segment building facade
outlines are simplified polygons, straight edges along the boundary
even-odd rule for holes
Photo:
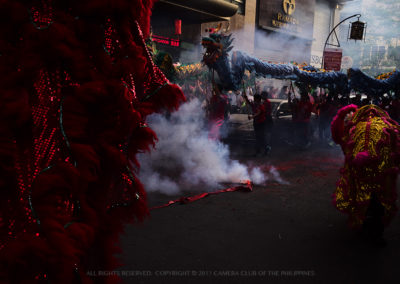
[[[151,23],[154,39],[157,44],[157,48],[171,54],[175,62],[190,63],[201,61],[203,51],[201,46],[202,24],[210,22],[227,22],[234,15],[238,12],[241,1],[237,0],[228,1],[222,0],[159,0],[154,7],[151,19]],[[245,6],[241,5],[242,9]]]
[[[152,18],[153,32],[168,37],[173,36],[174,27],[173,20],[178,18],[182,19],[182,33],[180,37],[181,41],[179,47],[163,46],[159,47],[174,55],[174,60],[183,63],[189,63],[198,61],[202,58],[201,38],[208,35],[210,30],[220,27],[225,33],[232,33],[235,39],[234,44],[236,50],[242,50],[265,61],[286,63],[291,62],[305,63],[320,67],[325,40],[330,31],[340,20],[340,2],[332,0],[214,0],[214,5],[220,5],[220,10],[212,9],[207,10],[206,6],[199,6],[196,10],[203,9],[204,15],[191,13],[187,18],[188,12],[184,10],[172,9],[167,10],[165,5],[171,5],[168,1],[160,0],[161,6],[156,7]],[[213,1],[199,1],[205,4]],[[190,4],[190,0],[182,2]],[[330,38],[329,42],[335,40]]]

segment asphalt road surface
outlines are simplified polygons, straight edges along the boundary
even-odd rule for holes
[[[236,141],[231,145],[232,157],[252,167],[257,165],[267,172],[271,166],[275,167],[287,184],[283,184],[270,180],[264,185],[255,185],[253,192],[236,192],[213,195],[189,204],[172,206],[151,211],[151,216],[141,224],[127,226],[125,235],[121,237],[123,252],[120,257],[124,265],[118,272],[126,283],[325,283],[400,283],[399,261],[400,251],[400,219],[398,215],[385,231],[384,236],[388,243],[385,248],[376,247],[365,241],[347,227],[346,216],[335,209],[331,202],[331,196],[334,190],[339,168],[344,161],[340,148],[321,145],[315,142],[306,150],[297,149],[280,142],[274,144],[270,156],[253,158],[250,149],[252,141],[247,141],[241,144]],[[149,198],[149,207],[159,205],[180,197],[151,194]]]

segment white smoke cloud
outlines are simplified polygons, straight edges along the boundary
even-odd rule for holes
[[[231,31],[234,42],[233,40],[234,50],[240,50],[245,52],[262,60],[280,63],[287,63],[291,61],[303,62],[311,60],[308,55],[311,47],[311,41],[305,41],[304,39],[291,36],[287,34],[278,32],[272,33],[268,33],[264,30],[260,29],[255,29],[254,34],[254,39],[250,39],[254,42],[254,45],[243,40],[244,38],[248,37],[247,32],[248,28],[244,27],[243,29]]]
[[[270,167],[270,172],[271,178],[272,180],[276,180],[278,183],[287,185],[290,183],[282,179],[277,169],[273,166]]]
[[[138,156],[141,167],[139,177],[148,192],[159,192],[169,195],[175,195],[183,191],[195,190],[200,191],[212,191],[219,187],[221,183],[234,183],[249,179],[256,184],[264,184],[269,178],[283,183],[276,170],[272,169],[270,173],[264,173],[257,167],[250,170],[238,161],[230,159],[228,147],[221,142],[208,139],[208,132],[205,126],[205,115],[198,100],[193,100],[182,105],[179,110],[171,114],[169,118],[158,114],[153,115],[148,118],[149,125],[157,134],[159,140],[151,154],[145,153]]]

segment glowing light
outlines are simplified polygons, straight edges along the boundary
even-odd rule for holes
[[[180,45],[180,40],[178,39],[174,39],[166,37],[155,35],[153,35],[152,38],[153,41],[159,43],[176,47],[179,47]]]

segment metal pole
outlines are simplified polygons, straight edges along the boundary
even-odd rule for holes
[[[321,69],[323,68],[324,60],[324,52],[330,36],[331,36],[331,35],[335,30],[338,26],[347,20],[354,17],[361,17],[361,14],[356,14],[351,16],[350,16],[339,22],[330,32],[325,42],[323,50],[323,54],[322,58]],[[339,45],[340,47],[340,42]]]

